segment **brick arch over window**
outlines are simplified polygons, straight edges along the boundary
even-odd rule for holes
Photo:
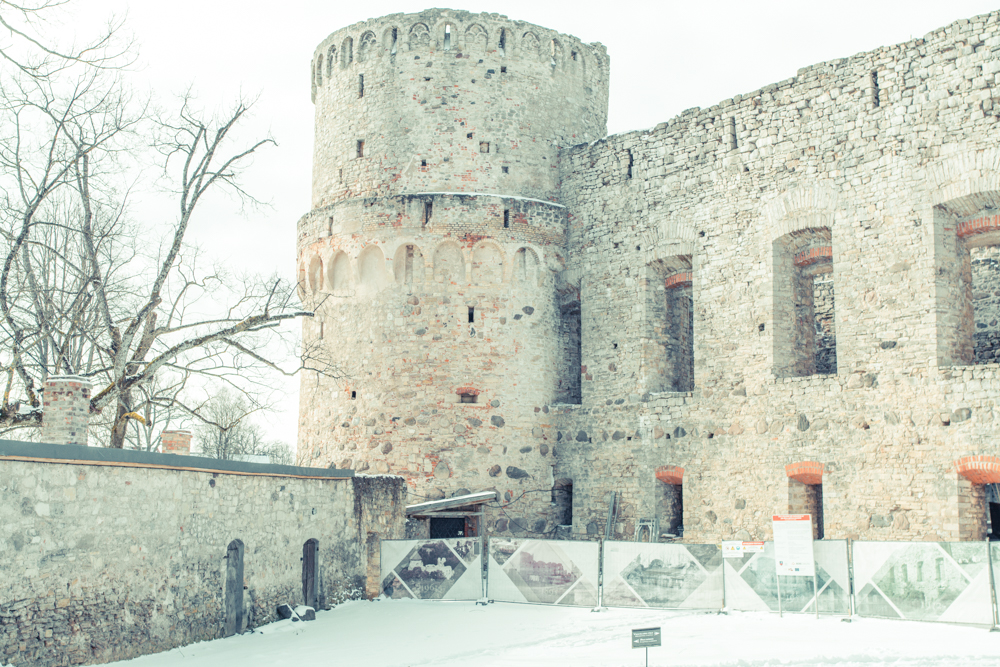
[[[1000,484],[1000,457],[987,455],[971,456],[963,457],[954,462],[957,473],[974,484]]]
[[[822,479],[825,469],[824,464],[813,461],[802,461],[786,465],[785,469],[787,477],[808,485],[822,484]]]
[[[683,483],[684,468],[679,466],[673,466],[667,465],[665,466],[660,466],[655,469],[655,473],[656,479],[666,484],[678,485]]]

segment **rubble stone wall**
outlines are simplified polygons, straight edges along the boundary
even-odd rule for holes
[[[405,492],[401,479],[393,477],[346,477],[338,479],[301,479],[279,475],[244,475],[135,467],[0,460],[0,589],[0,663],[36,667],[110,662],[224,636],[226,547],[236,539],[243,543],[244,624],[250,628],[275,620],[278,604],[303,604],[302,564],[303,546],[308,539],[319,540],[319,607],[327,608],[343,600],[364,597],[369,555],[364,551],[368,534],[402,538]]]

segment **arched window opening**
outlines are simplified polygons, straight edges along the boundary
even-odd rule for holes
[[[452,38],[451,29],[451,24],[446,24],[444,31],[444,47],[443,47],[445,51],[451,50],[452,43],[451,38]]]
[[[501,56],[505,56],[506,44],[506,30],[501,28],[500,32],[498,44],[498,50]]]
[[[317,539],[313,538],[306,541],[303,546],[302,555],[302,580],[303,598],[305,606],[311,607],[316,610],[318,599],[318,565],[319,547]]]
[[[579,282],[565,282],[561,276],[557,283],[557,290],[559,313],[559,346],[560,360],[556,402],[581,405],[582,397],[582,380],[586,377],[582,368],[581,292]]]
[[[818,374],[833,374],[837,372],[832,238],[829,227],[801,229],[775,240],[773,247],[774,293],[774,367],[777,377],[800,377]]]
[[[424,50],[429,48],[430,40],[430,31],[426,24],[420,23],[412,25],[409,31],[409,50]]]
[[[390,49],[389,50],[391,59],[392,58],[393,60],[397,52],[398,44],[398,28],[392,28],[391,33]]]
[[[225,570],[224,611],[225,609],[223,636],[227,637],[237,634],[242,634],[245,628],[244,607],[244,547],[243,542],[237,539],[230,542],[227,548]]]
[[[645,332],[642,343],[642,381],[645,391],[660,392],[664,391],[685,392],[694,390],[693,277],[690,255],[678,255],[650,263],[646,268],[645,301],[646,315],[644,325]]]
[[[788,480],[788,513],[793,514],[808,514],[812,516],[813,539],[821,540],[824,536],[823,501],[823,488],[822,479],[825,465],[814,461],[803,461],[796,463],[790,464],[785,467]]]
[[[683,479],[684,469],[677,466],[662,466],[656,469],[654,485],[656,489],[655,498],[655,515],[658,535],[652,541],[666,541],[682,538],[684,530],[683,523]]]

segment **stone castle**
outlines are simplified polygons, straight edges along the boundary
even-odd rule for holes
[[[499,15],[435,9],[369,20],[334,32],[319,45],[310,64],[316,128],[311,211],[298,222],[298,268],[303,299],[317,313],[303,328],[305,348],[336,358],[343,376],[306,373],[302,381],[298,463],[402,475],[415,502],[495,489],[501,500],[467,522],[466,530],[492,534],[631,539],[647,524],[655,539],[769,539],[771,514],[810,511],[817,537],[910,540],[974,540],[987,535],[989,485],[1000,482],[1000,364],[1000,12],[956,22],[923,38],[799,70],[795,77],[702,109],[692,109],[652,129],[606,137],[610,60],[603,46]]]

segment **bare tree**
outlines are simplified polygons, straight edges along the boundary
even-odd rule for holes
[[[0,0],[0,33],[6,33],[7,39],[0,41],[0,62],[5,62],[20,73],[36,79],[48,78],[69,67],[76,65],[102,69],[118,69],[131,63],[132,44],[130,40],[122,39],[122,20],[111,18],[102,32],[93,39],[82,46],[59,47],[49,42],[44,35],[54,18],[69,4],[69,0]]]
[[[223,389],[212,396],[201,409],[200,415],[204,422],[196,431],[198,452],[207,457],[230,460],[244,460],[248,457],[267,456],[270,463],[290,465],[294,459],[290,447],[283,442],[266,439],[262,430],[251,418],[253,414],[262,410],[262,406],[256,406],[247,401],[246,396]]]
[[[0,167],[8,174],[1,214],[9,222],[0,285],[0,354],[7,376],[0,416],[0,428],[41,424],[39,385],[49,373],[72,373],[90,376],[97,385],[91,404],[92,414],[111,409],[109,447],[124,447],[129,419],[143,419],[137,410],[155,397],[145,390],[160,373],[208,377],[245,390],[248,383],[267,384],[259,373],[262,368],[293,375],[304,362],[285,368],[268,355],[281,323],[313,314],[299,307],[296,286],[278,277],[232,276],[221,270],[199,271],[197,253],[183,242],[200,203],[212,190],[229,190],[243,202],[256,203],[238,182],[241,171],[261,148],[274,142],[266,138],[229,150],[233,130],[250,109],[243,101],[220,119],[203,118],[185,97],[175,120],[158,124],[156,140],[147,140],[159,153],[163,170],[174,182],[178,211],[160,249],[147,257],[138,256],[135,248],[116,245],[125,226],[124,204],[108,196],[108,180],[120,151],[149,135],[140,134],[142,115],[128,116],[125,96],[98,87],[93,76],[77,86],[69,98],[60,97],[48,80],[30,80],[17,99],[0,101],[14,122],[10,134],[0,137]],[[167,398],[157,395],[155,403],[198,415],[176,392]],[[333,364],[305,355],[305,363],[320,372],[337,373]],[[33,124],[19,122],[32,113]]]

